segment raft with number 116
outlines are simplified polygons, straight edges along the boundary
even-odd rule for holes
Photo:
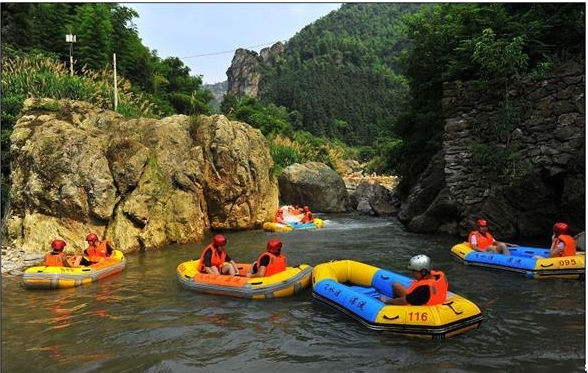
[[[439,304],[431,305],[394,305],[386,304],[377,298],[381,296],[391,297],[392,282],[399,282],[408,288],[413,280],[409,277],[352,260],[339,260],[321,264],[314,267],[312,277],[312,295],[315,301],[328,306],[356,320],[368,328],[427,339],[441,339],[451,337],[479,327],[483,319],[480,309],[472,302],[459,295],[447,291],[446,300]]]

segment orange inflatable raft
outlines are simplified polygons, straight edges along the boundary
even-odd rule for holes
[[[250,278],[244,276],[252,264],[237,263],[239,270],[239,276],[219,275],[201,273],[197,270],[200,260],[192,260],[178,264],[177,271],[177,276],[180,283],[185,288],[196,291],[205,293],[255,299],[275,298],[291,296],[301,290],[310,286],[312,271],[312,267],[306,264],[301,264],[295,267],[287,267],[286,270],[268,277]]]

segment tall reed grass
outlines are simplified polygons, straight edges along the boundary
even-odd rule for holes
[[[23,96],[27,98],[45,98],[78,100],[90,102],[100,108],[114,110],[114,78],[113,71],[106,69],[99,71],[95,71],[88,69],[84,66],[79,74],[71,76],[64,64],[42,54],[2,56],[2,96]],[[161,115],[155,104],[145,99],[141,93],[133,92],[130,82],[121,77],[117,77],[118,97],[119,108],[122,113],[137,116],[157,117]]]

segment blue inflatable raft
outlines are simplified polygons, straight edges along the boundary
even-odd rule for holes
[[[454,246],[451,250],[451,254],[458,260],[466,265],[479,266],[521,273],[530,278],[540,279],[545,278],[561,278],[584,279],[585,273],[585,252],[579,252],[576,256],[549,258],[549,249],[523,246],[519,246],[509,247],[510,255],[474,251],[467,241]]]
[[[429,339],[441,339],[453,336],[478,327],[483,319],[480,309],[472,302],[456,294],[448,292],[446,301],[441,304],[429,306],[397,305],[387,305],[377,298],[382,295],[392,297],[392,283],[396,281],[408,287],[412,281],[409,277],[351,260],[341,260],[320,264],[314,267],[312,275],[313,290],[312,295],[315,301],[329,306],[358,321],[368,328]]]

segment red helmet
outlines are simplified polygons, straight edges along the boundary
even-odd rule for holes
[[[271,253],[276,253],[280,251],[282,247],[282,242],[278,240],[269,240],[267,244],[267,251]]]
[[[58,239],[56,239],[52,241],[51,246],[52,247],[54,251],[63,251],[64,247],[66,246],[66,242],[64,240]]]
[[[305,211],[309,211],[309,207],[308,206],[304,206],[303,210]]]
[[[556,223],[555,223],[553,227],[553,231],[558,234],[564,234],[568,232],[569,227],[566,223],[560,222]]]
[[[487,227],[488,225],[487,221],[483,219],[478,219],[476,223],[478,227]]]
[[[87,242],[98,241],[98,237],[96,234],[92,233],[91,233],[86,236],[86,240]]]
[[[225,236],[219,234],[214,236],[213,242],[216,247],[223,246],[225,246],[227,241],[225,237]]]

